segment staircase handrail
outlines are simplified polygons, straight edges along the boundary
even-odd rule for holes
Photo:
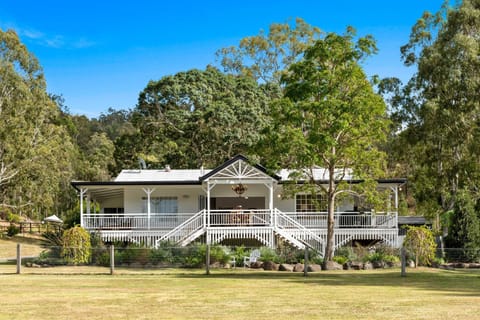
[[[324,240],[297,221],[285,214],[281,211],[277,209],[275,209],[275,228],[277,229],[277,233],[279,230],[288,230],[283,225],[279,226],[278,223],[278,219],[276,218],[280,217],[287,221],[291,224],[293,225],[294,229],[300,230],[305,234],[309,236],[314,240],[318,242],[321,246],[325,246]],[[291,237],[296,239],[296,240],[313,249],[318,249],[313,246],[309,243],[302,239],[298,239],[292,236],[293,235],[288,235]],[[278,232],[284,234],[285,232]]]
[[[296,248],[303,249],[307,246],[307,247],[312,248],[312,246],[304,241],[301,240],[294,237],[283,229],[279,229],[277,228],[276,230],[277,234],[281,235],[282,237],[296,246],[298,247]]]
[[[158,246],[158,243],[165,240],[170,238],[174,235],[180,231],[185,229],[191,224],[200,218],[203,220],[203,216],[205,213],[205,209],[203,209],[195,214],[191,217],[180,224],[176,227],[165,234],[156,241],[156,245]],[[190,234],[196,231],[201,228],[196,228],[196,229],[189,232],[189,234]],[[203,223],[202,221],[201,225],[202,229],[204,227]]]

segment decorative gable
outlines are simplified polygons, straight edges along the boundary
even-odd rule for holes
[[[251,165],[244,156],[238,155],[218,167],[199,179],[202,181],[214,181],[217,183],[231,183],[234,181],[240,181],[245,182],[254,181],[258,182],[265,181],[279,180],[281,178],[277,176],[272,176],[267,173],[265,168],[259,165]]]

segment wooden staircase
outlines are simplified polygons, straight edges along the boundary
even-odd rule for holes
[[[273,248],[275,243],[275,234],[298,249],[303,249],[308,248],[317,251],[320,255],[324,255],[324,240],[298,222],[277,209],[273,211],[273,220],[269,226],[205,226],[207,210],[200,211],[184,222],[162,236],[156,241],[155,246],[158,247],[161,241],[172,241],[184,247],[206,233],[207,242],[214,243],[219,243],[226,239],[253,239],[257,240],[266,246]]]

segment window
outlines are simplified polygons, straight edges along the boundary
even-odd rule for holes
[[[310,194],[296,194],[296,212],[305,212],[326,211],[327,209],[327,200],[326,196],[319,194],[313,196]]]
[[[150,209],[151,213],[156,213],[160,214],[167,213],[176,213],[178,212],[178,208],[177,197],[151,197],[150,200]],[[146,196],[142,198],[143,202],[143,212],[146,213],[148,212],[147,200]]]

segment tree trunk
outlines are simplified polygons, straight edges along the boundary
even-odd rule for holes
[[[327,193],[328,208],[327,231],[327,238],[323,265],[323,269],[327,271],[327,262],[333,260],[334,244],[334,227],[335,197],[335,186],[334,167],[329,167],[329,185]]]

